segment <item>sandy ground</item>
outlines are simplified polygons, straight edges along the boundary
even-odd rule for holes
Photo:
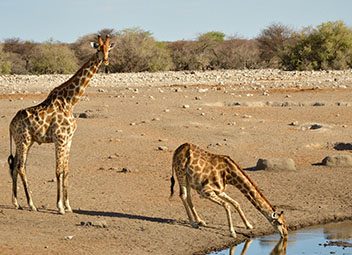
[[[352,218],[352,168],[331,168],[317,164],[327,155],[350,154],[350,151],[337,151],[333,145],[339,142],[352,142],[352,89],[279,90],[269,91],[267,96],[259,91],[235,91],[226,94],[226,87],[202,86],[202,91],[196,85],[183,87],[166,86],[142,87],[137,90],[122,88],[105,89],[99,93],[96,88],[89,88],[86,92],[87,97],[76,106],[75,113],[87,112],[88,118],[79,118],[70,158],[70,198],[74,213],[62,215],[56,213],[56,194],[54,148],[52,144],[33,145],[29,155],[27,170],[35,204],[39,207],[39,212],[28,211],[22,185],[19,181],[19,201],[25,210],[15,210],[11,203],[11,183],[6,161],[9,154],[8,126],[15,113],[21,108],[33,105],[43,100],[47,93],[0,95],[0,166],[0,254],[200,254],[236,243],[248,237],[270,233],[275,231],[266,220],[235,187],[228,187],[228,194],[239,202],[254,228],[250,231],[246,230],[237,213],[232,213],[239,238],[235,240],[229,236],[225,212],[222,208],[200,197],[193,191],[193,199],[198,211],[207,221],[210,226],[194,229],[189,224],[181,201],[177,196],[169,200],[172,151],[185,141],[195,143],[212,152],[229,155],[244,168],[254,167],[259,158],[290,157],[296,162],[297,171],[246,171],[271,203],[284,210],[291,230],[315,224]],[[236,102],[250,102],[249,106],[231,106]],[[81,223],[105,224],[105,227],[81,225]],[[321,129],[308,129],[313,124],[322,124]],[[284,102],[290,102],[287,107],[275,106]],[[262,106],[267,101],[276,102],[270,106]],[[322,106],[312,106],[318,101]],[[128,173],[120,172],[127,167]]]

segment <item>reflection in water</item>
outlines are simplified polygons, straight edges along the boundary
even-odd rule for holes
[[[323,254],[324,255],[337,254],[352,255],[352,248],[349,246],[352,245],[352,221],[344,221],[346,222],[328,224],[321,226],[312,227],[290,232],[288,240],[278,240],[276,235],[265,236],[249,240],[234,247],[218,252],[210,253],[213,255],[259,255],[269,255],[267,254],[278,255]]]
[[[338,222],[340,223],[328,224],[324,226],[324,230],[325,238],[329,240],[347,240],[352,239],[352,222],[346,224],[345,222]]]
[[[270,255],[286,255],[287,239],[288,238],[282,238],[284,239],[280,239],[270,253]],[[241,252],[240,255],[245,255],[249,247],[253,240],[251,239],[247,239],[245,242]],[[229,255],[235,255],[236,246],[234,246],[229,249]]]

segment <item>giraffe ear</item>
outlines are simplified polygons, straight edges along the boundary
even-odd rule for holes
[[[110,48],[110,50],[114,48],[115,47],[115,43],[111,43],[110,46],[109,50]]]
[[[97,49],[99,46],[99,44],[95,42],[91,42],[90,44],[92,48]]]

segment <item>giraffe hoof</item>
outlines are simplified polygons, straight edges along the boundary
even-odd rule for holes
[[[237,236],[235,232],[231,232],[231,237],[236,238],[237,238]]]
[[[23,210],[23,207],[22,207],[18,205],[17,206],[16,204],[15,209],[19,210]]]
[[[30,206],[30,210],[33,211],[38,211],[36,207],[34,206]]]
[[[253,229],[253,226],[251,224],[247,224],[247,229],[251,229],[249,230]]]
[[[206,227],[207,225],[205,221],[201,220],[198,222],[199,227],[200,226]]]
[[[64,215],[65,214],[65,210],[63,209],[59,209],[59,214]]]
[[[68,213],[72,213],[72,208],[70,207],[66,208],[65,207],[65,212]]]

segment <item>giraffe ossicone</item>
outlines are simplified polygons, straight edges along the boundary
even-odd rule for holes
[[[194,207],[191,197],[191,188],[195,189],[201,196],[207,198],[213,202],[224,207],[227,217],[230,233],[232,237],[236,238],[236,233],[233,226],[231,214],[231,205],[236,209],[245,225],[249,229],[253,228],[247,219],[238,202],[233,199],[224,192],[227,184],[232,185],[239,189],[252,204],[261,212],[280,234],[282,238],[286,238],[288,234],[286,222],[283,212],[277,212],[274,208],[260,191],[256,185],[242,169],[229,156],[214,154],[207,151],[193,144],[186,143],[179,146],[175,151],[173,155],[172,166],[171,189],[171,197],[174,193],[175,173],[178,180],[180,191],[180,197],[182,201],[189,219],[192,226],[196,227],[205,225],[205,221],[201,219]]]
[[[20,174],[28,204],[31,210],[36,211],[37,209],[34,205],[26,174],[26,163],[28,152],[34,142],[41,143],[55,143],[56,165],[57,191],[57,208],[61,214],[72,211],[69,201],[68,194],[68,176],[69,172],[68,163],[72,139],[77,126],[76,121],[73,115],[73,109],[83,94],[88,85],[90,80],[98,70],[102,63],[108,64],[109,51],[113,48],[113,43],[110,42],[110,36],[106,36],[105,41],[98,35],[98,40],[94,45],[97,51],[70,79],[52,90],[44,101],[37,105],[19,110],[12,120],[9,127],[10,137],[10,155],[8,159],[9,166],[12,179],[12,202],[16,208],[21,208],[18,203],[17,198],[17,178]],[[14,141],[16,147],[15,156],[12,155],[12,141]]]

